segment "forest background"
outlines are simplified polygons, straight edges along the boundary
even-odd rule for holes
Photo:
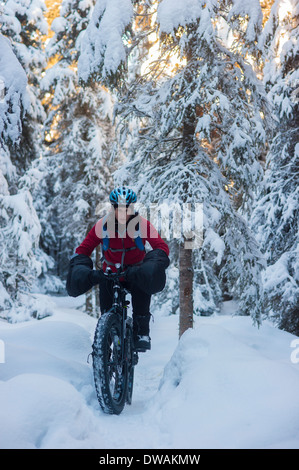
[[[192,315],[210,315],[219,311],[224,300],[232,299],[237,302],[239,315],[250,315],[257,326],[265,317],[281,328],[299,336],[298,175],[299,162],[298,127],[298,24],[299,4],[298,0],[205,0],[97,0],[6,0],[0,4],[0,316],[12,323],[49,315],[46,305],[40,305],[34,292],[63,294],[70,256],[101,215],[111,189],[116,185],[127,184],[137,190],[139,201],[146,207],[203,204],[203,240],[201,248],[185,249],[186,236],[168,239],[171,263],[167,273],[168,281],[165,290],[153,299],[155,309],[167,305],[170,314],[180,314],[181,332],[192,325]],[[99,315],[98,295],[95,289],[86,294],[86,312],[95,316]],[[92,257],[96,267],[100,262],[100,253],[97,249]]]

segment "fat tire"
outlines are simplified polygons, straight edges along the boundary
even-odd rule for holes
[[[120,414],[124,408],[127,397],[128,377],[128,365],[126,360],[121,364],[121,322],[119,316],[112,311],[110,311],[101,316],[99,320],[95,331],[93,347],[93,368],[95,387],[99,403],[103,411],[108,414]]]
[[[134,356],[133,331],[131,323],[128,323],[126,333],[126,349],[127,353],[128,369],[128,377],[127,390],[126,403],[130,405],[131,405],[132,401],[133,390],[134,378]]]

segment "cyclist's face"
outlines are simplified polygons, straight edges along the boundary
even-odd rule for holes
[[[132,207],[130,206],[127,207],[125,204],[121,204],[117,206],[119,207],[115,207],[115,216],[119,223],[126,223],[129,219],[132,214]]]

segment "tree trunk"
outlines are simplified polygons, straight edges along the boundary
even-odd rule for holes
[[[180,311],[179,334],[179,338],[188,329],[193,327],[193,279],[192,256],[192,249],[184,249],[184,244],[180,244],[179,251],[179,265],[180,287]]]
[[[193,278],[192,255],[192,249],[187,249],[184,247],[184,243],[189,241],[185,235],[182,242],[179,247],[179,267],[180,289],[180,311],[179,334],[179,338],[188,329],[193,327]],[[190,107],[186,110],[183,128],[183,153],[182,157],[183,163],[188,163],[193,160],[197,152],[197,149],[194,137],[195,133],[195,118],[196,110],[189,106]],[[188,199],[188,195],[193,192],[186,181],[185,188],[185,199],[181,202],[186,203]],[[193,79],[192,74],[192,70],[189,68],[184,78],[188,81]],[[189,51],[189,57],[187,56],[187,62],[192,60],[192,51]]]

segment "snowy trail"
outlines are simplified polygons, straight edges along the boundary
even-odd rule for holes
[[[157,329],[155,336],[161,346],[146,354],[140,354],[138,365],[135,370],[134,401],[132,406],[127,406],[121,416],[105,416],[100,409],[94,390],[91,363],[91,359],[87,363],[97,320],[74,308],[72,304],[78,304],[78,300],[57,297],[52,299],[55,303],[54,315],[43,320],[11,325],[2,322],[0,328],[0,337],[5,343],[5,363],[0,365],[0,421],[7,424],[0,429],[0,448],[20,447],[25,448],[143,448],[160,446],[160,433],[153,433],[152,427],[148,428],[146,413],[151,397],[155,394],[162,376],[164,367],[177,343],[176,325],[177,319],[173,318],[174,334],[167,337],[165,342],[163,326]]]
[[[120,416],[103,415],[99,407],[94,390],[91,364],[86,361],[91,348],[96,321],[76,308],[80,299],[41,297],[41,301],[52,302],[53,316],[41,320],[11,325],[0,322],[0,339],[5,343],[5,363],[0,364],[0,448],[154,449],[203,448],[299,448],[299,364],[291,361],[291,342],[297,337],[276,329],[267,322],[260,330],[252,326],[249,317],[232,317],[230,304],[224,315],[209,317],[196,317],[194,330],[188,331],[178,344],[178,318],[174,316],[156,316],[151,326],[152,350],[141,355],[135,373],[133,404],[125,408]]]

